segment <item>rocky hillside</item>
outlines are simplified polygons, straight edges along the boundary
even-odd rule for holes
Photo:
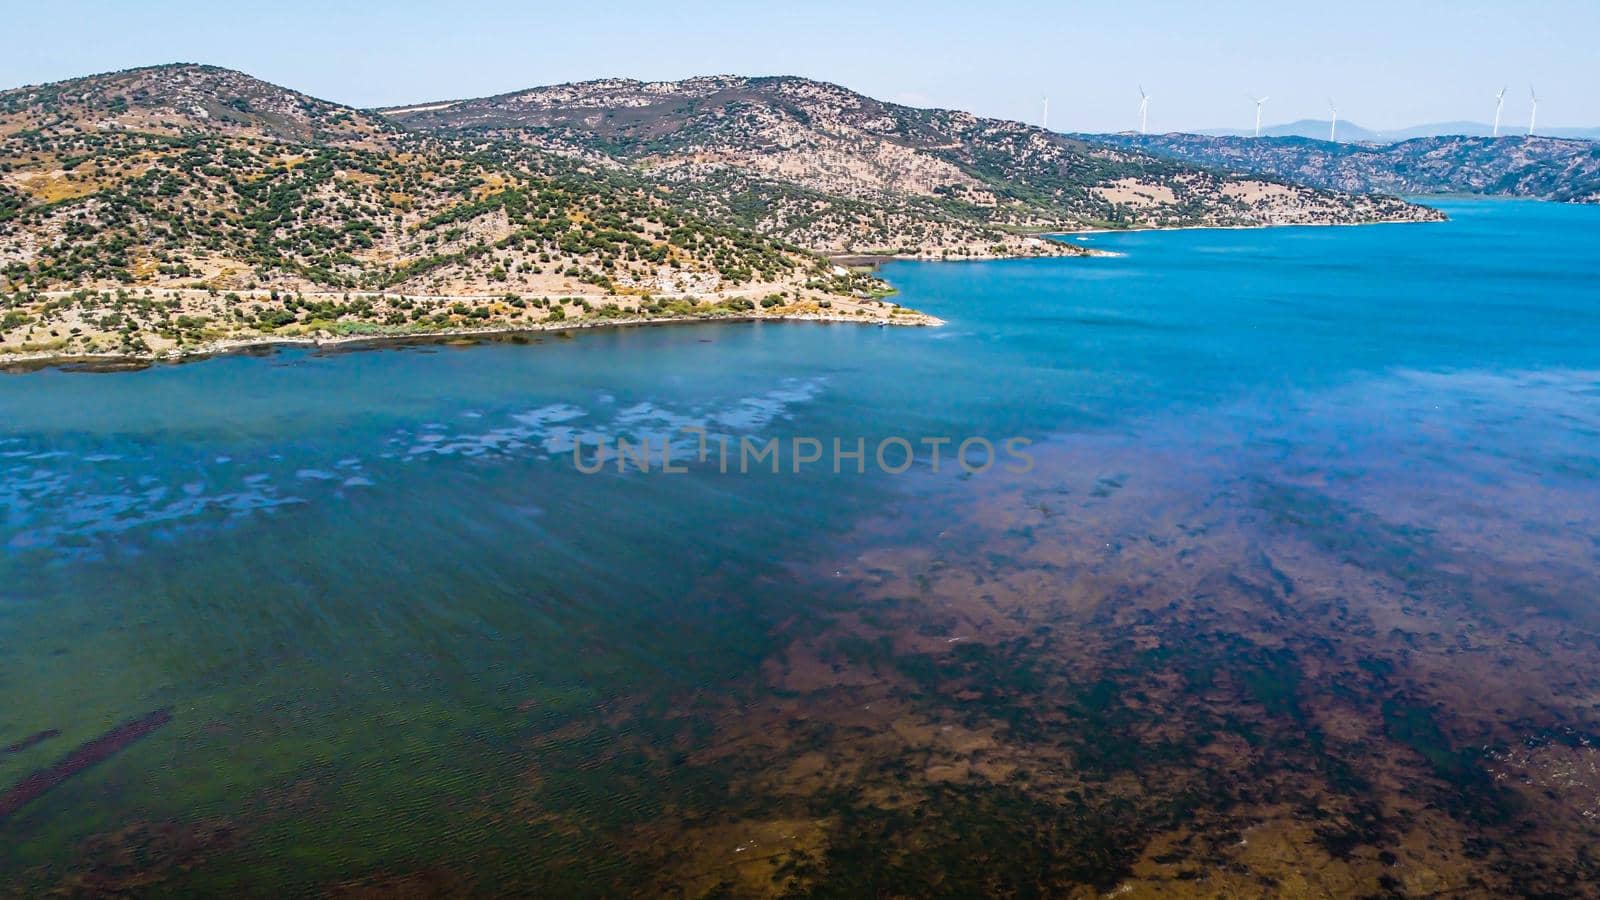
[[[1098,139],[1192,163],[1265,174],[1327,189],[1411,194],[1464,193],[1586,203],[1600,202],[1600,143],[1585,140],[1520,136],[1495,138],[1456,136],[1418,138],[1392,144],[1338,144],[1302,138],[1250,138],[1170,134],[1162,135],[1103,135]]]
[[[875,100],[833,85],[797,78],[710,77],[663,83],[611,80],[546,87],[482,99],[433,103],[379,111],[404,128],[431,133],[505,140],[645,173],[707,216],[728,219],[822,252],[981,255],[1028,252],[1031,232],[1091,227],[1276,224],[1430,219],[1437,214],[1392,198],[1355,196],[1295,186],[1272,179],[1227,175],[1139,152],[1076,140],[1030,126],[952,111],[915,109]]]
[[[211,66],[178,64],[141,68],[0,92],[0,138],[31,130],[55,137],[123,131],[164,135],[242,136],[305,143],[384,146],[395,129],[386,120],[258,80],[239,72]]]
[[[614,166],[594,165],[518,145],[404,134],[381,120],[220,69],[170,66],[0,92],[0,352],[159,349],[287,328],[327,332],[380,326],[395,330],[439,330],[578,317],[693,313],[703,303],[727,311],[891,315],[892,307],[873,298],[876,281],[837,269],[823,258],[730,224],[698,216],[651,182]]]

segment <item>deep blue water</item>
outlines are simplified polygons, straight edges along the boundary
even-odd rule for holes
[[[852,586],[823,570],[865,532],[888,544],[939,532],[947,512],[995,492],[998,475],[930,471],[927,452],[908,475],[832,473],[828,460],[800,471],[736,473],[693,462],[687,474],[578,472],[572,444],[669,436],[686,453],[688,424],[727,437],[884,439],[1025,437],[1040,455],[1039,479],[1116,472],[1122,484],[1189,473],[1196,496],[1237,482],[1312,485],[1327,499],[1468,549],[1499,548],[1509,560],[1590,580],[1600,545],[1589,511],[1600,489],[1600,209],[1511,202],[1446,202],[1447,224],[1091,235],[1076,238],[1117,258],[886,265],[903,303],[947,320],[936,330],[772,323],[599,330],[511,343],[240,355],[114,374],[51,370],[0,378],[0,746],[52,728],[62,734],[0,758],[0,789],[122,722],[170,708],[171,723],[0,820],[1,864],[50,882],[71,871],[86,838],[138,821],[261,820],[198,878],[318,882],[443,858],[466,861],[522,838],[461,824],[463,797],[494,808],[497,789],[537,757],[556,807],[578,820],[662,816],[666,780],[581,741],[529,751],[529,729],[744,690],[773,649],[786,620],[850,600]],[[323,791],[309,808],[269,817],[262,805],[310,779]],[[661,747],[683,739],[684,722],[640,717]]]

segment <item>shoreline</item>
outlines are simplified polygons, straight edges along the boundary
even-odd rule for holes
[[[900,261],[950,263],[1038,259],[1093,258],[1117,258],[1126,254],[1056,239],[1066,236],[1191,231],[1202,230],[1237,231],[1297,228],[1367,227],[1385,225],[1427,225],[1448,222],[1449,218],[1441,212],[1442,219],[1392,219],[1346,222],[1296,222],[1229,225],[1154,225],[1119,228],[1089,227],[1075,229],[1029,232],[1026,236],[1052,240],[1073,248],[1079,252],[1064,254],[1037,254],[987,255],[955,258],[913,254],[831,254],[826,257],[833,264],[846,267],[875,268],[885,263]]]
[[[942,263],[986,262],[1013,260],[1086,258],[1099,257],[1113,257],[1121,254],[1059,241],[1053,242],[1072,248],[1072,252],[1059,253],[1055,252],[1022,254],[991,254],[964,256],[945,256],[900,253],[884,254],[843,253],[826,256],[830,263],[848,268],[859,268],[874,269],[887,262],[905,261]],[[1065,232],[1036,232],[1029,236],[1044,240],[1052,240],[1053,235]]]
[[[412,343],[447,343],[453,340],[525,334],[545,334],[598,329],[722,323],[803,322],[903,328],[942,327],[945,321],[923,313],[911,313],[892,318],[809,313],[642,317],[623,318],[438,331],[332,335],[325,337],[298,335],[264,335],[221,340],[178,351],[148,354],[66,354],[50,352],[0,354],[0,374],[26,374],[47,369],[82,366],[97,371],[123,371],[138,370],[161,364],[179,364],[279,347],[333,348],[365,344],[384,346]]]
[[[1307,222],[1273,223],[1246,225],[1189,225],[1116,228],[1088,228],[1042,233],[1047,236],[1099,234],[1115,234],[1207,230],[1227,231],[1276,229],[1285,228],[1351,228],[1390,225],[1434,225],[1451,221],[1441,211],[1441,219],[1392,219],[1362,222]]]
[[[869,317],[817,313],[767,314],[753,312],[734,315],[635,317],[454,330],[313,336],[297,335],[263,335],[222,340],[181,350],[147,354],[66,354],[50,351],[32,353],[0,352],[0,374],[24,374],[52,368],[83,366],[109,371],[128,371],[164,363],[175,364],[282,346],[322,348],[364,344],[385,345],[415,342],[421,343],[520,334],[538,334],[593,329],[713,323],[784,322],[815,322],[902,327],[941,327],[945,321],[919,311],[898,317]],[[1126,254],[1057,239],[1069,236],[1205,230],[1254,230],[1301,227],[1351,227],[1438,224],[1448,218],[1434,219],[1401,219],[1366,222],[1323,222],[1238,225],[1190,225],[1038,231],[1030,235],[1071,247],[1078,252],[1063,254],[1023,254],[952,259],[911,254],[838,254],[825,257],[836,266],[873,268],[889,262],[984,262],[1023,259],[1118,258]],[[477,295],[462,295],[461,300],[479,299]]]

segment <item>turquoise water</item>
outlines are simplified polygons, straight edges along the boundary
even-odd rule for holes
[[[903,303],[946,319],[937,330],[767,323],[624,329],[457,346],[263,352],[113,374],[51,370],[0,378],[0,745],[60,732],[0,756],[0,790],[61,761],[75,748],[158,709],[172,720],[0,817],[0,866],[15,885],[309,891],[344,882],[445,871],[442,890],[486,890],[473,871],[558,893],[633,889],[656,882],[668,823],[785,806],[750,785],[750,766],[782,768],[783,747],[722,765],[701,758],[727,738],[730,712],[774,696],[768,666],[793,639],[869,601],[863,581],[840,560],[931,543],[961,525],[962,552],[985,553],[981,509],[1018,491],[1069,496],[1080,541],[1114,547],[1148,524],[1227,507],[1239,543],[1256,546],[1291,530],[1365,571],[1450,571],[1464,580],[1438,590],[1476,602],[1503,595],[1562,621],[1591,656],[1600,488],[1600,209],[1506,202],[1448,202],[1448,224],[1096,235],[1079,238],[1117,258],[886,265]],[[578,471],[571,448],[629,437],[691,447],[686,425],[720,436],[867,440],[869,470],[731,471],[693,460],[684,474]],[[884,437],[1028,440],[1038,463],[1031,473],[932,471],[927,450],[904,476],[876,471],[869,450]],[[1593,709],[1546,700],[1527,725],[1592,724]],[[1179,558],[1154,544],[1139,558],[1148,572]],[[1115,508],[1090,502],[1117,489]]]

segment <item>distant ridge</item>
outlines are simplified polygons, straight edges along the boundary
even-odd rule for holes
[[[1490,137],[1493,130],[1491,124],[1471,121],[1454,121],[1425,124],[1390,130],[1374,130],[1340,119],[1336,139],[1340,142],[1357,142],[1392,143],[1419,138],[1457,136]],[[1262,137],[1299,137],[1326,140],[1329,134],[1329,120],[1303,119],[1262,128]],[[1600,127],[1539,127],[1537,131],[1538,136],[1592,140],[1600,140]],[[1192,132],[1199,135],[1253,137],[1253,128],[1214,128]],[[1518,123],[1506,118],[1502,123],[1500,137],[1520,135],[1526,131],[1526,121]]]
[[[1540,136],[1481,137],[1463,136],[1421,137],[1393,143],[1346,143],[1300,137],[1249,137],[1178,134],[1140,136],[1120,135],[1086,136],[1193,163],[1233,171],[1256,172],[1319,187],[1350,191],[1372,191],[1402,194],[1464,193],[1582,203],[1600,203],[1600,142]]]

